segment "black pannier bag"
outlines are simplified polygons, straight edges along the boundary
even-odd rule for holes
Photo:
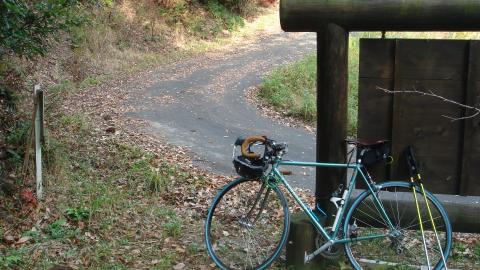
[[[368,166],[376,164],[380,162],[388,162],[391,158],[390,144],[387,140],[376,144],[365,146],[359,146],[357,150],[357,160],[361,160],[361,162],[364,166]]]
[[[268,167],[268,164],[262,159],[251,160],[242,156],[236,156],[233,161],[234,166],[237,173],[241,176],[248,178],[257,178],[261,177]]]

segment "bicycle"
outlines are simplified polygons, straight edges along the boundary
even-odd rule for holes
[[[393,268],[398,269],[445,269],[452,243],[452,229],[446,212],[437,198],[427,191],[417,198],[418,211],[413,214],[405,209],[414,207],[412,191],[421,192],[420,186],[414,182],[395,181],[375,183],[365,167],[366,162],[375,162],[386,157],[386,141],[368,143],[357,141],[349,141],[356,147],[358,155],[356,162],[332,163],[306,162],[282,160],[287,151],[287,143],[278,143],[263,136],[252,136],[245,139],[239,138],[234,145],[234,165],[240,177],[224,186],[215,197],[209,210],[205,224],[205,239],[208,253],[218,267],[222,269],[267,269],[279,255],[287,240],[290,222],[290,217],[287,201],[280,187],[284,187],[294,200],[307,215],[318,232],[316,251],[305,251],[305,264],[319,254],[327,258],[343,244],[347,259],[355,269]],[[340,187],[330,201],[338,207],[332,227],[326,227],[321,224],[322,215],[326,215],[318,205],[313,209],[305,204],[290,185],[279,168],[281,166],[308,166],[332,168],[354,169],[346,188]],[[365,189],[351,202],[358,176],[364,181]],[[259,145],[264,148],[263,156],[251,151]],[[236,148],[240,145],[242,155],[235,156]],[[426,213],[427,208],[431,214],[429,219]],[[414,216],[418,212],[420,216]]]

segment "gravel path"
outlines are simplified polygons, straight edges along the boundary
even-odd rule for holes
[[[315,51],[316,34],[306,33],[275,33],[258,39],[252,43],[221,51],[201,55],[176,63],[164,66],[151,73],[151,84],[126,102],[136,109],[129,115],[149,122],[151,132],[172,144],[188,147],[195,164],[210,170],[228,175],[234,173],[231,158],[232,144],[238,136],[264,134],[279,141],[286,141],[289,145],[288,159],[310,161],[315,161],[315,137],[303,129],[284,126],[262,116],[253,105],[246,102],[245,91],[259,84],[262,76],[277,67],[300,58],[307,53]],[[293,185],[298,187],[314,189],[314,171],[310,168],[298,168],[290,178]]]

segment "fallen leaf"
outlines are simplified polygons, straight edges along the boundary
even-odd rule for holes
[[[28,236],[23,236],[25,237],[21,237],[18,241],[15,242],[16,245],[19,245],[27,242],[31,239],[33,238]]]
[[[179,263],[173,267],[173,269],[178,270],[180,270],[184,268],[185,266],[185,264],[183,263]]]
[[[15,242],[15,238],[11,235],[7,235],[3,237],[3,239],[4,243],[9,244],[13,244]]]

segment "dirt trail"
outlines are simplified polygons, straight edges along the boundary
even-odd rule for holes
[[[245,98],[245,92],[260,83],[261,77],[277,67],[300,58],[315,49],[315,34],[308,33],[273,33],[247,44],[221,51],[204,54],[176,63],[164,66],[150,73],[148,80],[151,84],[130,97],[127,103],[135,109],[129,116],[148,121],[150,125],[149,131],[175,145],[185,146],[189,148],[195,164],[213,171],[228,174],[234,174],[231,158],[232,143],[240,135],[263,134],[280,141],[286,141],[289,145],[289,153],[286,158],[298,160],[313,161],[315,157],[315,139],[312,134],[302,129],[284,126],[262,116],[253,105],[248,103]],[[313,189],[314,171],[309,168],[298,168],[292,177],[292,182],[295,186]]]

